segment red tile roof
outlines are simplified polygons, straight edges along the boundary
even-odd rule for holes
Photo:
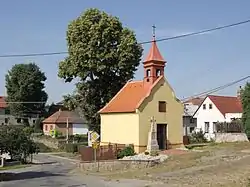
[[[2,96],[0,96],[0,108],[7,108],[6,97]]]
[[[80,117],[76,112],[70,111],[64,111],[60,110],[56,112],[49,117],[44,120],[43,119],[43,123],[49,124],[53,123],[54,124],[64,123],[63,124],[67,123],[67,119],[68,119],[68,123],[77,124],[83,124],[84,122],[85,121],[81,118]]]
[[[156,44],[156,41],[154,41],[153,40],[152,45],[148,54],[144,62],[153,61],[158,61],[165,62],[165,61],[160,52]]]
[[[198,105],[199,106],[204,100],[204,98],[196,97],[197,98],[192,98],[184,102],[185,103],[192,103],[194,105]]]
[[[208,95],[209,99],[213,102],[220,112],[224,115],[227,113],[242,113],[243,111],[240,99],[237,97],[226,96],[222,96]]]
[[[132,81],[125,84],[123,88],[118,92],[108,104],[99,111],[99,113],[114,113],[131,112],[135,112],[136,110],[144,100],[147,96],[148,97],[152,89],[163,77],[164,76],[160,76],[154,83],[154,84],[149,87],[147,87],[143,85],[143,81]]]
[[[99,113],[108,113],[129,112],[135,112],[136,110],[144,100],[147,96],[148,97],[152,89],[163,77],[164,76],[160,76],[153,84],[146,84],[145,85],[143,81],[135,81],[129,82],[126,84],[124,86],[113,98],[108,104],[99,111]],[[160,61],[161,63],[159,64],[165,64],[166,61],[163,58],[156,44],[156,41],[153,41],[148,55],[147,56],[144,62],[144,68],[147,64],[147,66],[151,66],[156,63],[158,66]]]

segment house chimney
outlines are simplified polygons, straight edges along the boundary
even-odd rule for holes
[[[240,85],[239,88],[237,91],[237,97],[240,99],[241,98],[242,88]]]

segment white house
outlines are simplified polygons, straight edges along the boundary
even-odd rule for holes
[[[197,119],[193,117],[194,114],[204,99],[205,98],[201,98],[197,97],[186,101],[182,104],[184,104],[183,124],[184,137],[186,135],[190,135],[195,129],[197,126]]]
[[[197,129],[199,129],[206,133],[206,137],[209,139],[214,138],[215,133],[213,133],[217,130],[215,128],[215,124],[218,122],[231,122],[232,120],[241,118],[242,114],[242,109],[241,102],[239,98],[240,97],[222,96],[208,95],[201,104],[197,110],[194,114],[194,118],[197,118]]]

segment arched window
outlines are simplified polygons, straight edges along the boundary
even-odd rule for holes
[[[146,72],[146,76],[149,77],[151,76],[151,72],[150,69],[147,69]]]
[[[158,78],[161,74],[161,71],[162,70],[158,69],[156,71],[156,75]]]

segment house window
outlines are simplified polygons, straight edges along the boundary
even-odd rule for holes
[[[212,104],[209,104],[209,109],[212,109]]]
[[[214,133],[217,132],[216,127],[217,122],[213,122],[213,131]]]
[[[159,101],[158,107],[160,108],[158,108],[159,112],[166,112],[166,102],[164,101]]]
[[[203,108],[205,111],[206,107],[206,104],[203,104]]]
[[[209,122],[205,122],[205,133],[208,133],[209,131]]]
[[[146,76],[149,77],[151,76],[151,72],[149,68],[147,71],[146,69]]]
[[[50,125],[50,130],[53,130],[53,125]]]
[[[45,131],[48,131],[48,127],[49,126],[45,125]]]
[[[190,118],[190,123],[194,123],[195,122],[194,118]]]
[[[5,112],[6,115],[10,114],[10,111],[7,107],[4,112]]]
[[[161,71],[162,70],[158,69],[156,71],[156,75],[158,78],[161,74]]]
[[[5,118],[5,123],[8,124],[9,119],[7,118]]]

